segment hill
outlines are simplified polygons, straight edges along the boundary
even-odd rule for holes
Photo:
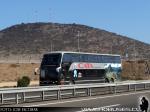
[[[127,53],[129,58],[146,58],[150,59],[150,45],[137,40],[132,39],[128,37],[119,35],[115,33],[109,32],[104,30],[91,27],[83,25],[75,24],[69,24],[47,23],[30,23],[26,24],[22,23],[22,24],[12,26],[8,28],[4,29],[0,31],[0,56],[4,58],[10,58],[14,56],[26,55],[24,56],[32,55],[32,58],[36,58],[37,54],[42,54],[46,52],[58,50],[59,51],[63,50],[68,51],[78,51],[78,43],[79,41],[79,45],[80,51],[85,52],[93,52],[104,53],[121,54],[124,58]]]

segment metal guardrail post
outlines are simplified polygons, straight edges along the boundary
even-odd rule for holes
[[[89,97],[89,88],[87,88],[87,94]]]
[[[57,99],[59,100],[61,97],[60,90],[61,89],[57,90]]]
[[[114,92],[116,95],[117,90],[117,86],[115,86],[114,88]]]
[[[91,88],[89,88],[89,96],[91,96]]]
[[[25,92],[23,92],[23,102],[25,102]]]
[[[42,91],[42,99],[44,102],[45,99],[45,95],[44,97],[45,93],[46,92]]]
[[[16,93],[16,104],[20,103],[19,102],[18,93]]]
[[[131,88],[130,87],[130,83],[128,86],[128,90],[129,92]]]
[[[91,88],[87,88],[87,95],[90,96],[91,96]]]
[[[1,95],[1,104],[4,104],[3,96],[3,92]]]
[[[75,88],[73,88],[73,96],[76,96]]]
[[[90,96],[92,96],[92,89],[90,87]]]
[[[112,87],[110,85],[109,87],[110,93],[114,93],[112,91]]]
[[[144,87],[144,89],[147,89],[146,84],[145,82]]]

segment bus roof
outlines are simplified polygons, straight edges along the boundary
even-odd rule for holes
[[[102,55],[115,56],[121,56],[117,54],[106,54],[94,53],[82,52],[78,52],[66,51],[53,51],[51,52],[45,53],[45,54],[58,53],[62,53],[62,54],[66,53],[79,54],[89,54],[98,55]]]

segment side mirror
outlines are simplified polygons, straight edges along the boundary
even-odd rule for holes
[[[40,73],[40,69],[39,68],[35,68],[34,71],[34,75],[39,75]]]
[[[59,74],[60,73],[62,68],[61,67],[57,67],[56,70]]]

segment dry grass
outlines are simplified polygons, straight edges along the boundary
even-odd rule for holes
[[[39,67],[40,64],[36,64],[32,63],[33,64],[29,63],[17,64],[5,64],[7,63],[3,64],[5,63],[2,64],[1,62],[0,67],[0,82],[16,81],[19,80],[17,79],[23,76],[29,76],[31,80],[38,80],[39,76],[38,75],[34,75],[34,68]]]
[[[150,79],[150,73],[148,73],[146,65],[146,63],[148,63],[149,71],[150,69],[150,61],[139,60],[137,61],[124,61],[122,64],[123,67],[122,72],[122,76],[124,79],[139,80],[146,79]]]

